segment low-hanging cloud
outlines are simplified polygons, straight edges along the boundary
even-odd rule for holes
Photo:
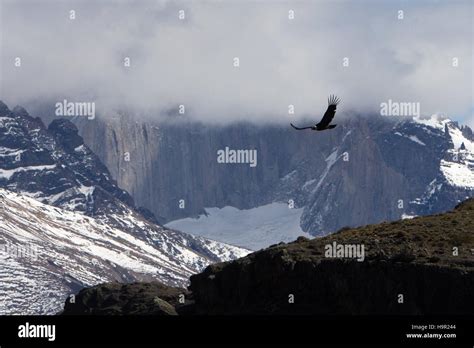
[[[464,121],[473,116],[472,1],[419,2],[375,1],[123,1],[23,1],[1,0],[2,4],[1,32],[2,98],[10,104],[27,104],[35,101],[54,102],[66,99],[73,101],[96,101],[98,111],[105,115],[114,109],[125,109],[154,116],[178,113],[178,105],[185,105],[186,116],[204,121],[222,122],[241,119],[274,121],[314,114],[320,115],[326,106],[327,96],[332,93],[340,95],[345,110],[378,111],[380,103],[389,100],[420,102],[422,114],[443,113]],[[21,67],[14,67],[15,57],[21,57]],[[287,115],[290,103],[295,109],[295,115]],[[130,57],[130,68],[123,65],[125,57]],[[70,10],[75,10],[75,20],[70,19]],[[344,57],[349,58],[349,66],[343,66]],[[184,10],[185,20],[179,18],[180,10]],[[289,10],[294,10],[294,19],[289,18]],[[241,66],[233,67],[236,56]],[[459,66],[452,66],[456,58]]]

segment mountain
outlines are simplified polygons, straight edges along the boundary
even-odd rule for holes
[[[0,270],[0,314],[53,314],[58,312],[64,299],[82,288],[100,283],[114,281],[126,283],[141,280],[146,281],[158,280],[168,285],[186,286],[189,276],[200,271],[205,266],[217,260],[229,260],[247,254],[244,250],[215,242],[156,227],[151,241],[136,235],[128,230],[112,227],[101,219],[44,204],[23,195],[0,189],[0,257],[2,266]],[[146,224],[144,219],[137,218],[135,224]]]
[[[75,125],[69,121],[60,119],[53,121],[47,129],[40,119],[31,117],[24,109],[18,107],[11,111],[5,104],[0,103],[0,190],[2,203],[0,213],[0,250],[6,266],[1,269],[0,293],[5,300],[2,313],[21,313],[50,314],[57,310],[58,299],[69,295],[73,290],[105,281],[118,280],[128,282],[143,279],[157,279],[169,285],[184,286],[190,274],[198,272],[211,263],[233,259],[248,254],[247,250],[165,228],[157,224],[154,215],[145,209],[137,208],[129,194],[117,186],[107,169],[98,158],[84,143]],[[31,252],[35,254],[32,262]]]
[[[277,215],[282,203],[298,210],[298,214],[289,214],[299,221],[302,233],[319,236],[334,232],[345,226],[351,227],[447,211],[466,198],[474,196],[473,164],[474,138],[470,128],[436,115],[427,118],[389,117],[352,114],[340,118],[338,127],[329,132],[296,132],[287,125],[263,125],[244,123],[221,126],[188,122],[184,120],[154,121],[149,118],[138,121],[130,115],[114,114],[100,116],[95,124],[81,118],[75,121],[82,135],[111,171],[112,176],[142,205],[155,213],[162,222],[191,233],[202,226],[220,226],[222,211],[260,209],[270,216]],[[258,160],[255,168],[245,164],[217,163],[217,152],[226,148],[240,150],[257,149]],[[274,239],[263,240],[269,230],[256,225],[245,227],[255,232],[255,239],[240,240],[242,246],[253,249],[275,243]],[[199,235],[217,237],[221,241],[235,241],[234,233],[224,226],[229,232],[225,236],[220,228],[205,230]],[[276,234],[281,236],[286,221],[274,221]],[[275,213],[269,213],[265,207],[274,204]],[[229,220],[238,220],[242,213],[236,212]],[[286,241],[294,234],[282,237]]]
[[[76,303],[65,302],[64,314],[164,314],[165,303],[175,310],[167,314],[194,315],[240,315],[245,314],[284,315],[289,314],[322,315],[417,315],[473,314],[474,307],[474,199],[470,199],[457,206],[454,210],[441,214],[340,230],[336,233],[322,238],[307,239],[302,237],[289,244],[281,243],[253,253],[234,261],[210,265],[202,273],[191,276],[189,289],[167,289],[157,284],[141,282],[130,285],[105,284],[82,290],[78,293]],[[181,294],[185,294],[185,304],[179,301]],[[343,251],[340,255],[340,245]]]
[[[80,211],[92,216],[115,212],[120,212],[122,203],[135,210],[133,199],[126,191],[120,189],[112,179],[107,169],[98,158],[85,144],[74,124],[64,119],[53,120],[47,129],[40,118],[32,118],[23,107],[15,107],[11,112],[6,105],[0,102],[0,186],[15,192],[21,192],[37,199],[42,202],[74,211]]]

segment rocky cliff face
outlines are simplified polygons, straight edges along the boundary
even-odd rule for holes
[[[171,297],[164,291],[168,304],[175,304],[176,312],[183,315],[198,314],[230,315],[235,314],[310,314],[315,315],[360,314],[417,315],[440,314],[472,314],[474,307],[474,200],[470,199],[448,213],[362,227],[354,229],[344,229],[332,235],[310,240],[301,237],[293,243],[276,245],[234,261],[211,265],[201,273],[191,277],[190,293],[180,289]],[[140,306],[160,297],[160,290],[153,291],[146,300],[137,296],[131,291],[113,284],[105,284],[97,287],[83,290],[78,295],[78,305],[66,303],[65,314],[92,314],[112,311],[116,314],[138,314],[133,308],[142,308],[139,314],[153,314],[155,305],[146,308]],[[137,283],[132,286],[147,294],[154,287],[146,283]],[[346,246],[354,246],[359,252],[348,253]],[[343,246],[346,251],[339,254],[340,248],[333,245]]]
[[[302,229],[313,235],[323,235],[335,231],[344,226],[357,226],[384,221],[396,220],[403,216],[423,215],[452,209],[458,202],[474,195],[474,144],[470,129],[437,117],[417,120],[385,117],[352,115],[350,119],[341,120],[337,128],[329,132],[297,132],[286,126],[237,124],[220,127],[176,121],[172,122],[136,121],[129,117],[119,115],[94,122],[78,120],[80,132],[109,169],[122,187],[126,188],[139,203],[152,211],[164,222],[203,213],[203,208],[231,206],[246,209],[274,202],[294,202],[296,207],[305,209],[301,218]],[[222,164],[217,162],[217,152],[227,146],[231,149],[257,149],[258,163],[254,169],[247,164]],[[460,150],[462,141],[467,150]]]

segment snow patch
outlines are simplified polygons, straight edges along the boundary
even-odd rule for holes
[[[423,146],[426,146],[426,144],[421,141],[417,136],[413,135],[405,135],[399,132],[395,132],[394,134],[399,136],[404,137],[410,140]]]
[[[421,140],[419,140],[417,136],[413,135],[407,137],[414,142],[419,144],[423,146],[426,146],[425,142],[424,144]]]
[[[412,219],[418,216],[416,215],[411,215],[403,213],[401,217],[402,220],[408,219]]]
[[[20,167],[12,169],[0,169],[0,178],[5,178],[8,180],[16,173],[20,172],[29,171],[37,171],[48,170],[56,168],[56,167],[55,163],[54,165],[48,165],[34,166]]]
[[[464,187],[474,189],[474,170],[465,165],[461,163],[451,162],[445,160],[441,160],[440,168],[444,176],[449,183],[454,186]]]
[[[438,114],[434,114],[430,117],[421,117],[419,116],[413,117],[413,121],[420,124],[434,128],[442,130],[444,130],[445,125],[451,121],[450,119]]]
[[[336,149],[324,160],[328,163],[327,164],[326,168],[319,180],[316,186],[313,190],[312,193],[314,194],[319,188],[329,172],[332,167],[336,162],[338,158],[338,149]]]
[[[453,143],[454,147],[456,150],[460,148],[463,142],[465,146],[465,147],[469,152],[474,153],[474,142],[469,140],[463,135],[461,130],[459,128],[455,127],[449,127],[448,125],[449,134]]]
[[[254,250],[258,250],[280,242],[290,242],[301,236],[312,238],[310,235],[302,231],[300,225],[300,218],[304,208],[297,209],[297,208],[290,209],[286,203],[273,203],[246,210],[240,210],[234,207],[228,206],[221,208],[206,208],[205,210],[208,215],[201,215],[197,218],[188,218],[172,221],[165,226],[181,231],[234,245],[236,245]]]

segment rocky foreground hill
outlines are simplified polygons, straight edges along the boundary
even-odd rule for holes
[[[474,205],[474,199],[469,199],[447,213],[349,229],[344,229],[330,236],[309,240],[302,237],[292,243],[275,245],[234,261],[211,265],[199,274],[191,276],[189,289],[167,287],[156,282],[127,284],[109,283],[82,290],[78,293],[73,303],[67,300],[63,314],[138,314],[164,315],[223,314],[464,314],[472,314],[474,310]],[[365,251],[351,257],[340,257],[336,254],[328,254],[328,245],[334,246],[334,242],[338,245],[351,245]]]

